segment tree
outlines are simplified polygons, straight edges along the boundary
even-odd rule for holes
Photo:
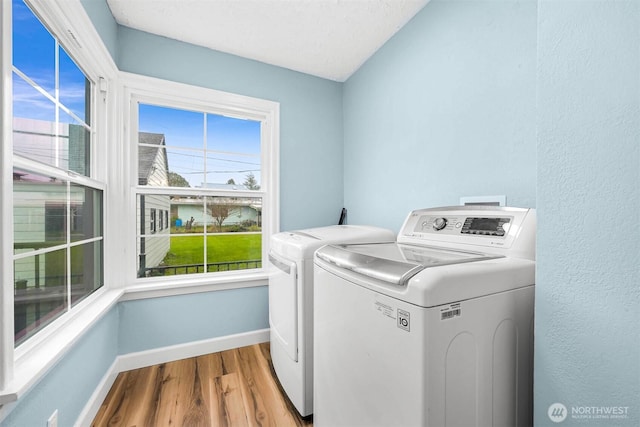
[[[221,232],[224,221],[235,212],[237,211],[238,207],[232,204],[232,199],[226,199],[218,198],[219,203],[214,203],[211,207],[211,215],[214,219],[219,231]]]
[[[244,183],[243,184],[247,189],[252,190],[259,190],[261,186],[257,184],[257,179],[256,181],[255,177],[252,172],[250,172],[246,175]]]
[[[227,184],[232,185],[236,185],[236,184],[233,178],[232,178],[228,180],[227,183]]]
[[[168,180],[169,186],[174,187],[190,187],[190,185],[188,181],[183,177],[177,173],[173,172],[168,172]]]

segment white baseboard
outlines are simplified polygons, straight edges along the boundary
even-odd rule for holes
[[[87,402],[75,423],[75,427],[79,427],[90,426],[97,413],[100,408],[117,377],[120,372],[117,368],[118,364],[118,356],[114,361]]]
[[[76,427],[90,426],[119,373],[126,371],[182,359],[265,342],[269,341],[270,333],[268,328],[254,331],[171,346],[117,356],[113,363],[103,377],[98,386],[83,409],[75,424]]]

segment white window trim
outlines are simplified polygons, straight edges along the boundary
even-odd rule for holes
[[[0,400],[0,421],[13,409],[16,400],[30,389],[64,354],[73,344],[119,301],[123,291],[107,286],[113,273],[105,269],[105,285],[82,301],[70,312],[58,318],[20,346],[14,349],[14,331],[13,286],[8,285],[14,282],[13,268],[4,268],[13,265],[13,238],[0,241],[0,284]],[[26,0],[29,4],[61,42],[67,52],[76,60],[93,84],[92,96],[95,102],[91,111],[92,134],[94,155],[90,166],[93,178],[73,176],[74,180],[104,190],[107,182],[118,185],[119,174],[95,159],[113,159],[117,162],[120,158],[117,144],[107,144],[111,134],[108,129],[115,129],[118,110],[115,101],[115,91],[109,93],[107,89],[117,78],[117,68],[86,12],[79,0]],[[11,79],[12,71],[12,36],[11,1],[1,1],[0,6],[0,18],[2,22],[2,39],[0,69],[3,84],[0,88],[0,100],[2,107],[0,182],[0,197],[4,200],[13,200],[13,166],[29,166],[29,159],[13,162],[12,125],[13,116]],[[104,263],[108,262],[113,240],[106,237],[112,228],[107,220],[115,213],[105,191],[103,200],[104,220]],[[13,236],[13,204],[1,203],[0,236]]]
[[[179,194],[181,189],[166,190],[153,187],[144,187],[142,191],[137,182],[137,121],[136,112],[132,108],[137,102],[160,105],[168,105],[172,107],[263,121],[261,140],[267,142],[261,151],[261,163],[270,167],[262,175],[261,190],[239,194],[262,197],[263,212],[269,212],[268,218],[263,216],[262,231],[263,240],[262,249],[262,260],[268,260],[269,236],[279,231],[279,103],[145,76],[120,72],[122,110],[125,118],[122,138],[126,147],[130,147],[129,157],[130,161],[126,179],[131,183],[127,218],[135,218],[136,206],[136,195],[140,192],[149,193],[158,192]],[[126,293],[134,292],[136,299],[148,296],[163,296],[189,293],[201,287],[201,291],[214,289],[256,286],[256,281],[266,285],[267,273],[267,266],[264,262],[262,268],[253,270],[243,270],[231,272],[138,279],[136,273],[136,228],[135,221],[126,221],[129,253],[126,263],[127,278]],[[229,192],[230,197],[239,193]]]
[[[13,287],[3,284],[12,284],[14,280],[13,269],[4,267],[13,265],[13,239],[2,238],[0,242],[0,265],[2,270],[0,280],[0,390],[4,390],[13,379],[14,359]],[[12,180],[13,158],[12,129],[4,124],[13,122],[12,88],[7,83],[3,83],[0,87],[0,94],[2,105],[0,109],[2,113],[1,121],[0,162],[0,196],[4,200],[13,200],[13,184]],[[0,5],[0,15],[2,32],[0,49],[1,55],[0,63],[2,82],[11,82],[12,68],[12,22],[11,15],[12,7],[11,2],[2,1]],[[1,211],[0,236],[13,236],[13,208],[12,204],[2,202],[0,206]]]

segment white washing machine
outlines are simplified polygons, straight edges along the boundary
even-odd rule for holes
[[[313,253],[320,247],[329,243],[346,242],[392,242],[396,239],[392,231],[375,227],[351,225],[337,225],[274,234],[271,239],[269,286],[269,311],[271,356],[275,372],[285,392],[303,417],[313,413]]]
[[[511,427],[532,425],[532,377],[535,253],[535,210],[526,209],[473,206],[416,210],[408,215],[395,244],[331,245],[319,249],[315,255],[314,426],[344,426]]]

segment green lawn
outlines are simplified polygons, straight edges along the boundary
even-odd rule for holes
[[[262,237],[261,234],[231,234],[215,235],[206,236],[207,246],[207,263],[249,260],[260,260],[262,255],[261,241]],[[204,236],[177,235],[171,237],[170,250],[164,260],[164,264],[168,266],[195,264],[202,264],[204,255]]]

